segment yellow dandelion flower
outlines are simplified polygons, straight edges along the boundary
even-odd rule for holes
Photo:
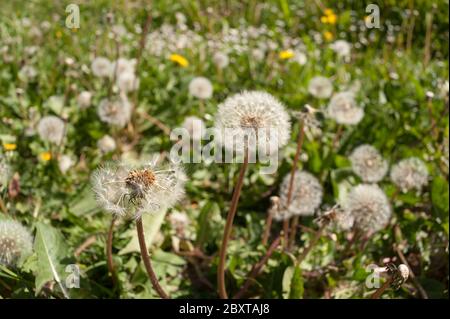
[[[44,152],[40,154],[40,159],[44,161],[50,161],[52,158],[52,154],[49,152]]]
[[[325,24],[329,23],[328,22],[328,17],[326,16],[322,16],[321,18],[321,22]]]
[[[328,8],[324,10],[324,14],[327,16],[329,16],[334,15],[334,11],[332,9]]]
[[[285,60],[290,59],[294,57],[294,52],[291,50],[284,50],[279,53],[279,57],[281,60]]]
[[[171,61],[176,63],[182,67],[187,67],[189,64],[188,60],[182,56],[177,54],[171,54],[169,58]]]
[[[16,149],[17,147],[17,145],[13,143],[3,143],[3,147],[5,151],[12,151]]]
[[[334,24],[332,25],[336,24],[337,20],[337,15],[333,14],[331,16],[330,14],[327,18],[329,24]]]
[[[323,34],[326,41],[330,41],[333,40],[334,36],[333,33],[329,32],[330,31],[325,31],[324,34]]]

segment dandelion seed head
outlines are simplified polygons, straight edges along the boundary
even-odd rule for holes
[[[381,188],[374,184],[361,184],[352,188],[343,204],[344,209],[354,218],[354,227],[365,232],[374,233],[382,229],[387,225],[392,214],[391,207],[387,197]]]
[[[328,78],[320,76],[316,76],[311,79],[308,86],[308,92],[312,95],[317,98],[324,99],[329,98],[333,92],[333,87],[331,82]]]
[[[62,155],[59,159],[58,162],[58,166],[60,170],[62,173],[66,173],[74,164],[74,162],[70,156],[66,155]]]
[[[336,121],[338,124],[349,125],[355,125],[359,123],[362,119],[364,115],[364,110],[356,105],[353,93],[349,92],[342,92],[334,95],[330,101],[327,111],[329,117]]]
[[[151,213],[172,207],[176,202],[180,200],[184,193],[184,185],[186,178],[180,166],[171,163],[163,164],[156,164],[156,161],[150,161],[139,165],[134,165],[122,162],[108,164],[94,172],[92,179],[93,190],[96,195],[97,202],[103,209],[118,216],[139,218],[143,213]]]
[[[382,180],[386,174],[388,170],[388,163],[383,158],[376,148],[370,145],[365,144],[357,147],[353,151],[349,158],[351,162],[352,168],[356,175],[357,175],[365,182],[372,183],[376,183]]]
[[[203,120],[195,116],[189,116],[185,118],[183,122],[182,127],[188,131],[191,138],[191,139],[195,140],[199,140],[203,137],[206,132],[206,126]]]
[[[407,192],[413,190],[421,191],[423,187],[427,185],[429,176],[428,170],[424,162],[418,158],[414,157],[412,157],[402,160],[396,164],[391,168],[390,177],[393,183],[399,187],[402,192]]]
[[[111,68],[113,73],[116,72],[116,76],[118,77],[123,74],[126,73],[130,73],[134,75],[137,61],[138,60],[134,59],[119,58],[119,59],[115,61],[111,64]]]
[[[267,153],[271,153],[286,145],[290,138],[290,121],[289,116],[285,109],[284,105],[269,93],[257,91],[247,91],[234,95],[228,98],[218,106],[218,111],[215,121],[215,128],[219,142],[223,144],[226,148],[230,148],[239,152],[243,152],[247,143],[249,152],[256,152],[257,148],[265,149]],[[255,142],[251,142],[252,138]]]
[[[281,207],[287,209],[292,215],[309,216],[314,215],[315,212],[319,207],[322,202],[323,193],[323,189],[316,177],[307,172],[298,170],[295,175],[293,185],[291,200],[288,206],[288,197],[291,174],[286,175],[281,185],[280,192],[280,199]]]
[[[39,121],[37,129],[39,135],[42,140],[52,142],[50,143],[60,144],[65,134],[65,122],[58,117],[54,116],[45,116]]]
[[[108,78],[112,76],[114,69],[113,70],[113,65],[110,60],[104,57],[97,57],[92,61],[91,66],[91,68],[94,75],[94,76],[99,77],[103,77]]]
[[[351,51],[351,44],[348,42],[344,40],[337,40],[330,45],[330,46],[333,51],[335,51],[338,56],[346,59],[350,57]]]
[[[29,65],[24,65],[20,70],[18,74],[19,78],[24,81],[29,81],[33,79],[38,75],[37,71],[33,66]]]
[[[109,135],[105,135],[100,139],[98,140],[97,145],[100,150],[102,153],[106,153],[113,152],[116,148],[116,143],[114,139],[110,136]]]
[[[131,116],[131,105],[126,97],[122,96],[112,100],[104,99],[99,103],[98,110],[98,114],[101,120],[106,123],[120,127],[124,127],[129,121]]]
[[[213,56],[213,61],[214,63],[218,68],[223,69],[227,67],[229,63],[229,59],[228,55],[222,52],[216,52]]]
[[[189,94],[194,97],[201,99],[208,99],[212,97],[213,91],[213,87],[211,83],[207,78],[203,77],[194,77],[189,84]]]
[[[92,93],[88,91],[81,91],[77,97],[77,102],[79,106],[81,109],[85,109],[89,107],[91,105]]]
[[[121,72],[117,77],[116,84],[120,91],[125,93],[134,91],[135,90],[139,87],[139,79],[137,79],[134,73],[130,72]]]
[[[0,264],[8,266],[15,266],[22,260],[27,257],[31,254],[32,250],[33,239],[30,233],[23,225],[16,221],[12,220],[0,220]]]

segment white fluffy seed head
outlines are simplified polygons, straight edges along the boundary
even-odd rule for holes
[[[407,192],[413,190],[421,191],[423,187],[427,185],[429,176],[428,170],[424,162],[418,158],[414,157],[412,157],[402,160],[396,164],[391,168],[390,177],[393,183],[399,187],[402,192]]]
[[[320,76],[316,76],[311,79],[308,86],[308,92],[312,95],[317,98],[323,99],[328,98],[330,97],[333,91],[333,87],[331,82],[328,78]]]
[[[39,135],[42,140],[51,142],[59,145],[64,137],[65,131],[65,125],[64,121],[59,118],[55,116],[46,116],[39,121],[37,130]]]
[[[32,251],[33,239],[30,233],[23,225],[16,221],[12,220],[0,220],[0,264],[8,266],[15,266],[25,258],[29,256]]]
[[[189,84],[189,94],[193,96],[194,97],[201,99],[208,99],[212,97],[213,91],[213,87],[211,83],[207,78],[203,77],[194,77]]]
[[[124,127],[129,121],[131,117],[131,112],[132,110],[131,105],[127,98],[123,96],[112,100],[105,99],[101,100],[98,106],[98,114],[101,120],[106,123],[120,127]]]
[[[354,94],[351,92],[342,92],[334,95],[330,101],[327,111],[328,116],[334,120],[339,124],[350,125],[355,125],[359,123],[362,119],[364,115],[364,110],[360,107],[358,107],[354,98]]]
[[[77,97],[77,102],[79,106],[81,109],[85,109],[89,107],[91,105],[92,93],[88,91],[81,91]]]
[[[203,120],[195,116],[189,116],[184,119],[182,126],[185,129],[189,132],[191,139],[195,140],[199,140],[203,137],[206,132],[206,126]]]
[[[227,149],[235,150],[238,153],[243,153],[247,144],[249,152],[256,152],[258,149],[266,151],[266,154],[271,154],[277,151],[281,147],[287,144],[290,138],[290,119],[288,114],[285,109],[284,105],[269,93],[257,91],[247,91],[234,95],[228,98],[218,106],[218,112],[215,119],[215,128],[219,142]]]
[[[62,155],[59,159],[58,162],[58,166],[60,170],[62,173],[66,173],[74,164],[74,162],[72,158],[70,156],[66,155]]]
[[[357,147],[353,151],[349,158],[351,162],[352,168],[356,175],[357,175],[365,182],[372,183],[376,183],[382,180],[386,174],[388,170],[388,163],[383,158],[376,148],[370,145],[365,144]]]
[[[354,218],[354,227],[365,232],[374,233],[384,228],[388,223],[392,213],[391,207],[387,197],[381,188],[374,184],[361,184],[352,188],[343,204],[343,208]]]
[[[11,169],[5,158],[0,154],[0,192],[7,187],[9,179],[11,175]]]
[[[349,58],[351,53],[351,44],[348,42],[344,40],[338,40],[333,43],[330,46],[333,51],[335,51],[338,56],[344,58]]]
[[[122,162],[108,164],[94,172],[91,180],[98,204],[105,210],[118,216],[139,218],[143,213],[151,213],[172,207],[175,203],[181,199],[184,193],[184,185],[186,177],[181,167],[172,163],[156,164],[156,159],[139,165],[133,165]]]
[[[123,72],[117,75],[117,77],[116,84],[120,91],[121,92],[125,93],[130,92],[136,90],[139,86],[139,81],[136,77],[134,73],[130,72]]]
[[[91,68],[94,75],[95,76],[108,78],[112,76],[113,72],[113,65],[110,61],[110,60],[104,57],[97,57],[92,61],[91,66]]]
[[[101,152],[104,153],[108,153],[114,151],[116,148],[116,143],[114,139],[110,136],[109,135],[105,135],[100,139],[98,140],[97,145]]]
[[[227,54],[220,52],[216,52],[213,56],[213,61],[216,66],[221,69],[222,69],[228,66],[229,63],[229,59]]]
[[[291,174],[286,175],[281,185],[280,192],[280,206],[283,208],[288,210],[292,215],[307,216],[313,215],[322,203],[323,189],[317,178],[308,172],[298,170],[295,175],[294,179],[290,204],[288,204],[288,197]]]
[[[111,63],[112,72],[116,72],[116,77],[119,77],[121,74],[128,73],[134,74],[137,61],[138,60],[134,59],[119,58],[119,59]]]

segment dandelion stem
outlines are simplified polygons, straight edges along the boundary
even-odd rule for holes
[[[265,223],[265,227],[262,239],[262,244],[265,246],[267,244],[270,234],[273,218],[273,215],[270,211],[267,215],[267,217]]]
[[[300,131],[298,135],[296,151],[294,158],[293,163],[291,170],[287,198],[286,208],[288,209],[291,203],[293,194],[295,176],[297,169],[297,164],[299,160],[300,155],[304,140],[305,131],[304,128],[304,124],[302,120],[299,121]],[[287,249],[291,249],[295,241],[296,233],[299,220],[297,216],[295,216],[291,226],[290,232],[290,236],[287,243]]]
[[[386,280],[386,281],[381,287],[377,289],[373,295],[372,294],[371,299],[379,299],[381,296],[385,291],[391,284],[393,282],[393,278],[391,276],[390,278]]]
[[[225,284],[225,266],[227,245],[231,234],[233,222],[237,209],[237,207],[243,184],[245,173],[247,169],[248,165],[248,150],[245,151],[244,162],[240,169],[238,180],[235,187],[232,198],[230,208],[228,212],[224,233],[219,255],[219,262],[217,276],[219,295],[222,299],[228,299]]]
[[[404,265],[405,264],[409,269],[409,276],[411,279],[414,285],[423,299],[427,299],[429,298],[425,290],[422,286],[417,279],[408,262],[402,251],[401,246],[402,244],[399,242],[401,241],[403,236],[402,235],[401,229],[397,223],[394,228],[396,236],[396,244],[394,245],[394,249],[397,254]]]
[[[148,274],[153,287],[162,299],[169,299],[169,297],[160,285],[151,264],[150,258],[148,253],[147,248],[145,241],[145,236],[141,217],[136,220],[136,226],[141,254],[146,270]]]
[[[8,211],[4,202],[1,196],[0,197],[0,209],[6,216],[8,213]]]
[[[282,230],[283,238],[283,249],[286,249],[288,245],[289,237],[289,219],[287,218],[283,220],[283,232]]]
[[[339,125],[336,132],[333,142],[332,147],[333,145],[333,149],[336,149],[339,145],[339,140],[341,139],[343,132],[343,126],[341,125]]]
[[[241,289],[240,289],[236,295],[234,295],[233,299],[239,299],[243,297],[254,281],[256,277],[260,274],[263,268],[269,259],[280,243],[281,239],[281,236],[278,236],[272,243],[262,258],[258,263],[254,265],[249,273],[245,282]]]
[[[111,275],[114,287],[117,287],[117,274],[115,270],[115,266],[114,266],[112,249],[113,243],[113,233],[116,219],[117,218],[113,217],[108,231],[107,242],[107,264],[109,272]]]
[[[328,224],[328,222],[324,222],[317,231],[307,247],[306,247],[298,257],[297,260],[297,264],[300,265],[301,263],[307,256],[312,249],[317,243],[320,238],[322,237],[324,229],[325,229]]]

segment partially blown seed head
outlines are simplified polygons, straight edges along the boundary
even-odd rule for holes
[[[33,239],[30,233],[23,225],[16,221],[10,220],[0,220],[0,264],[8,266],[13,266],[17,265],[20,261],[27,257],[31,254],[32,250]]]
[[[103,57],[97,57],[92,61],[91,68],[94,75],[94,76],[101,77],[111,77],[113,72],[113,64],[107,58]]]
[[[344,202],[343,208],[354,218],[354,226],[355,228],[366,232],[373,233],[378,231],[385,227],[389,221],[392,213],[390,204],[386,195],[377,185],[369,184],[362,184],[352,188]]]
[[[124,127],[129,121],[131,116],[131,105],[125,96],[121,96],[120,98],[112,100],[103,99],[100,103],[98,107],[98,114],[101,120],[106,123],[120,127]]]
[[[221,143],[228,149],[233,149],[241,153],[247,145],[249,152],[255,152],[258,148],[266,150],[266,154],[275,152],[281,147],[288,143],[290,136],[290,123],[289,116],[286,111],[283,104],[271,95],[265,92],[253,91],[248,91],[234,95],[226,99],[223,103],[219,105],[215,121],[215,129],[219,138]]]
[[[123,163],[110,163],[99,169],[92,175],[92,183],[98,204],[107,211],[116,215],[139,218],[144,213],[151,213],[160,210],[169,208],[182,198],[184,191],[185,175],[180,167],[171,163],[161,164],[157,164],[155,160],[136,166]]]
[[[289,189],[291,175],[289,174],[285,176],[281,185],[280,196],[281,207],[287,209],[292,215],[309,216],[314,215],[315,212],[319,207],[322,202],[323,193],[323,189],[316,177],[307,172],[298,170],[295,175],[293,183],[292,194],[290,204],[288,203]]]
[[[331,100],[328,106],[327,112],[329,117],[336,121],[338,124],[349,125],[355,125],[359,123],[362,119],[364,115],[364,110],[356,105],[353,93],[349,92],[342,92],[334,95]]]
[[[65,123],[59,118],[55,116],[46,116],[39,121],[37,131],[42,140],[51,142],[57,144],[61,143],[62,139],[64,138],[65,130]]]
[[[402,160],[392,167],[390,174],[390,177],[393,183],[397,185],[401,190],[403,192],[407,192],[411,190],[415,190],[419,191],[428,184],[428,176],[429,178],[428,170],[424,162],[418,158],[413,157]]]
[[[388,163],[383,158],[376,148],[370,145],[365,144],[357,147],[353,151],[349,158],[350,158],[351,163],[353,171],[365,182],[376,183],[383,179],[386,174],[388,170]]]
[[[310,80],[308,87],[308,92],[312,95],[317,98],[323,99],[328,98],[330,97],[333,91],[333,87],[331,82],[328,78],[320,76],[316,76]]]

